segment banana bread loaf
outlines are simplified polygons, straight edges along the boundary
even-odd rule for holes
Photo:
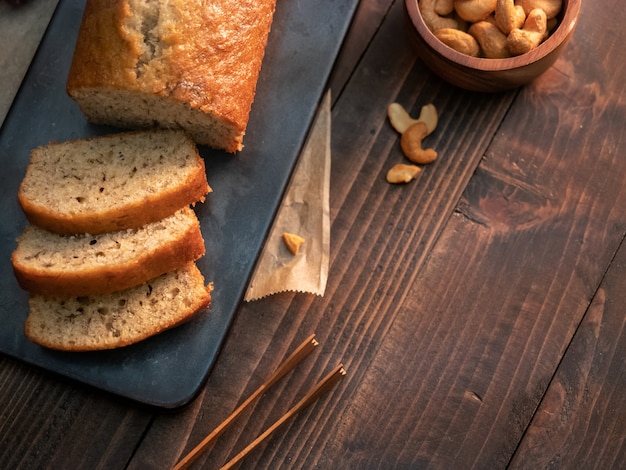
[[[205,285],[204,278],[193,262],[178,270],[168,273],[135,287],[109,294],[66,298],[31,295],[29,299],[29,311],[25,324],[25,334],[31,341],[48,348],[67,351],[88,351],[118,348],[138,342],[189,320],[192,316],[208,307],[211,299],[211,287]]]
[[[155,126],[186,129],[197,143],[235,152],[241,149],[275,7],[275,0],[210,1],[185,0],[87,0],[67,84],[67,91],[91,122],[127,128],[142,128]]]
[[[192,209],[186,208],[162,220],[148,224],[140,228],[94,235],[84,234],[69,236],[58,235],[31,225],[24,230],[12,255],[12,262],[15,275],[21,287],[31,293],[47,295],[79,296],[108,293],[134,286],[180,267],[203,256],[205,249],[198,219]]]
[[[194,142],[183,131],[154,130],[122,133],[50,144],[34,149],[18,194],[19,203],[31,223],[52,232],[68,235],[83,233],[96,234],[140,227],[171,215],[183,207],[203,201],[210,188],[207,182],[204,162],[200,157]]]

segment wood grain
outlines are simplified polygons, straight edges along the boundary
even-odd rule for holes
[[[624,362],[626,355],[626,332],[623,307],[626,303],[626,246],[622,244],[616,257],[582,322],[515,455],[510,468],[576,468],[597,469],[620,468],[626,460],[626,437],[623,432],[626,427],[626,366]]]
[[[215,368],[197,399],[184,409],[169,413],[139,408],[8,359],[0,357],[0,468],[105,468],[158,469],[171,467],[250,395],[296,346],[314,332],[321,343],[315,352],[243,413],[198,462],[195,468],[214,468],[226,462],[281,416],[338,363],[343,362],[348,374],[330,393],[299,414],[248,456],[241,468],[435,468],[618,468],[626,457],[625,372],[626,339],[623,313],[626,264],[626,220],[625,191],[626,105],[624,12],[617,0],[583,3],[583,17],[568,48],[552,69],[533,84],[518,91],[492,95],[464,92],[438,80],[418,61],[403,35],[402,2],[390,0],[363,0],[329,83],[334,92],[332,149],[330,277],[325,297],[285,293],[241,306]],[[439,151],[440,159],[424,169],[418,180],[403,186],[388,185],[383,178],[389,166],[402,160],[398,136],[387,123],[385,109],[394,100],[416,113],[424,103],[434,102],[440,113],[439,127],[426,143]]]
[[[369,468],[387,462],[409,468],[424,466],[439,468],[461,467],[500,468],[508,463],[562,357],[624,233],[623,186],[613,179],[621,179],[626,169],[614,148],[624,140],[622,88],[609,82],[624,72],[612,70],[598,76],[610,83],[596,83],[596,71],[577,70],[572,63],[591,51],[572,50],[550,74],[520,94],[494,139],[481,166],[471,180],[457,211],[446,227],[388,334],[362,383],[359,396],[340,435],[351,437],[347,442],[336,442],[331,454],[347,456],[343,462]],[[392,383],[393,404],[376,391],[379,386]],[[589,97],[586,93],[601,89],[616,89],[616,95]],[[389,424],[381,429],[379,416],[385,416]],[[533,136],[524,141],[519,136]]]
[[[436,82],[429,91],[422,88],[430,75],[405,46],[405,38],[397,33],[403,27],[401,4],[394,4],[378,34],[336,104],[333,115],[333,160],[331,210],[333,220],[330,280],[324,300],[286,296],[243,306],[224,351],[234,348],[249,335],[240,336],[239,331],[262,331],[277,338],[289,338],[315,330],[323,348],[334,352],[311,370],[324,370],[337,360],[345,359],[349,384],[358,384],[391,324],[401,302],[415,280],[417,269],[434,243],[490,142],[479,130],[488,127],[493,135],[515,94],[493,96],[473,95],[468,102],[457,108],[459,91]],[[455,142],[446,140],[446,131],[437,132],[444,139],[431,144],[450,156],[424,172],[418,184],[405,187],[390,187],[384,180],[385,169],[402,158],[396,133],[387,124],[386,108],[389,103],[400,98],[416,109],[426,102],[423,93],[441,109],[441,129],[452,129],[459,134]],[[324,436],[340,432],[327,415],[342,414],[344,409],[326,408],[312,418],[317,423],[329,421],[330,429],[309,432],[320,433],[319,451],[315,448],[309,453],[301,449],[312,438],[305,429],[289,429],[288,453],[296,467],[324,461]],[[280,403],[270,401],[243,423],[239,441],[224,439],[206,457],[205,462],[223,461],[271,421],[268,409],[281,408]],[[232,384],[214,384],[211,377],[206,394],[241,397],[243,393]],[[257,461],[250,455],[250,464],[271,467],[280,464],[281,454],[273,456],[271,452]],[[267,349],[260,345],[256,355],[278,357],[282,352],[272,343]],[[348,385],[335,392],[350,404],[356,389]],[[405,73],[386,74],[385,70],[391,63],[397,68],[399,63],[406,63]],[[202,430],[194,431],[190,440],[194,442],[213,425],[198,423]],[[359,97],[371,89],[380,90],[366,104]],[[286,392],[282,399],[288,403],[296,397]],[[253,370],[248,370],[250,376],[263,375]],[[410,204],[405,201],[425,201],[419,204]],[[218,423],[219,419],[211,417],[210,422]],[[387,396],[379,390],[375,396]],[[364,136],[355,141],[354,135]],[[226,367],[237,367],[230,362]]]
[[[115,401],[75,384],[66,382],[36,369],[4,357],[0,357],[0,401],[3,405],[0,417],[0,468],[95,468],[99,465],[110,468],[122,468],[132,455],[136,443],[147,429],[151,419],[151,414],[139,408]]]

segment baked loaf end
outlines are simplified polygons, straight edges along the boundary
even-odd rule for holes
[[[91,351],[117,348],[133,344],[187,321],[195,314],[207,308],[211,301],[210,287],[206,286],[202,275],[193,262],[181,269],[164,275],[139,286],[115,293],[95,296],[74,297],[67,299],[31,295],[29,301],[30,310],[25,323],[25,334],[31,341],[48,348],[67,351]]]
[[[85,10],[67,83],[67,91],[91,122],[119,127],[142,128],[155,126],[186,129],[197,143],[234,152],[241,149],[275,7],[275,0],[212,1],[184,0],[88,0]]]
[[[76,296],[109,293],[137,285],[167,272],[172,271],[200,258],[206,252],[198,219],[192,209],[186,208],[160,221],[150,223],[140,228],[97,235],[82,234],[74,236],[62,236],[31,225],[24,230],[12,255],[12,262],[15,275],[21,287],[31,293],[47,295]]]
[[[56,233],[70,235],[80,233],[96,234],[134,228],[165,218],[183,207],[202,201],[211,190],[207,182],[204,162],[198,154],[195,144],[183,131],[155,130],[122,133],[50,144],[34,149],[18,192],[18,200],[26,216],[32,224]]]

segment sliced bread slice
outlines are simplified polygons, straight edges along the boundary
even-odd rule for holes
[[[190,263],[183,268],[164,275],[135,287],[111,294],[65,298],[31,295],[29,301],[29,311],[25,324],[25,334],[31,341],[48,348],[66,351],[92,351],[118,348],[136,343],[189,320],[192,316],[208,308],[211,298],[211,288],[205,285],[204,278],[194,263]]]
[[[85,234],[68,236],[59,235],[31,225],[24,230],[12,255],[12,262],[15,275],[21,287],[29,292],[46,295],[77,296],[108,293],[128,288],[178,268],[205,255],[205,247],[198,220],[193,210],[188,207],[160,221],[150,223],[140,228],[94,235]]]
[[[34,149],[18,194],[19,203],[30,222],[55,233],[70,235],[81,233],[96,234],[139,227],[166,217],[184,207],[203,200],[210,189],[207,182],[204,162],[199,155],[195,143],[181,130],[153,130],[138,132],[127,132],[45,145]]]

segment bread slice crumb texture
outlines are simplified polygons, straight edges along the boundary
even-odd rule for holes
[[[12,264],[20,286],[31,293],[65,295],[85,295],[112,292],[133,286],[178,268],[190,261],[195,261],[206,253],[198,219],[192,209],[186,208],[162,220],[148,224],[140,228],[95,235],[84,234],[73,236],[65,236],[52,233],[32,225],[27,227],[19,239],[16,250],[12,253]]]
[[[130,132],[50,144],[33,150],[26,174],[19,189],[18,198],[25,213],[31,222],[53,232],[65,234],[88,233],[92,234],[137,227],[170,215],[182,207],[202,200],[209,191],[203,160],[199,156],[194,142],[182,131],[160,131]]]
[[[91,351],[117,348],[133,344],[187,321],[195,314],[207,308],[211,301],[210,287],[205,285],[204,278],[194,263],[190,263],[182,269],[168,273],[136,287],[111,294],[65,298],[59,298],[31,295],[29,301],[29,313],[25,323],[25,334],[31,341],[48,348],[67,351]]]

